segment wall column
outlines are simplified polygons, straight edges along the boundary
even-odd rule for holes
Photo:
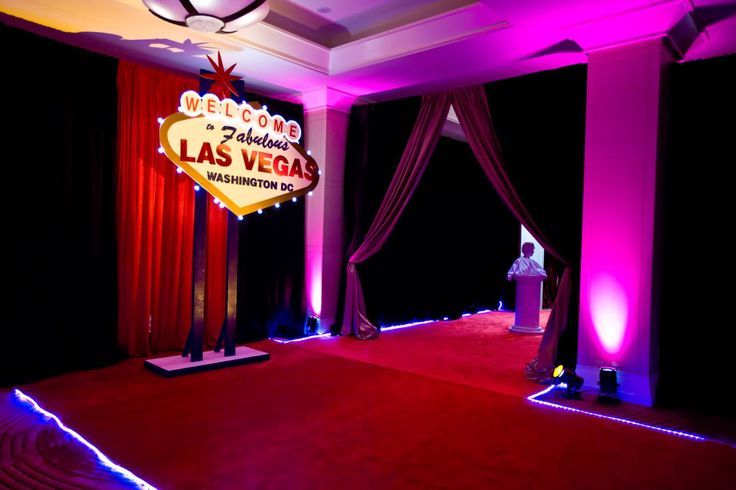
[[[311,151],[322,172],[319,184],[311,196],[306,197],[305,236],[305,283],[308,314],[320,318],[319,330],[324,333],[335,322],[342,269],[343,239],[343,198],[345,154],[349,113],[353,98],[326,89],[317,92],[304,95],[306,148]]]
[[[658,149],[660,129],[660,97],[664,67],[673,60],[665,39],[660,38],[594,51],[589,54],[588,72],[582,239],[580,304],[577,371],[589,387],[597,388],[598,371],[601,366],[615,366],[619,374],[619,395],[624,400],[647,405],[653,404],[657,372],[656,334],[657,330],[653,269],[655,230],[655,203]]]

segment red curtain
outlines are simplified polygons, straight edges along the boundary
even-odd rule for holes
[[[205,308],[205,327],[204,342],[205,346],[210,348],[215,345],[225,318],[226,308],[226,295],[227,239],[228,209],[220,208],[209,195],[208,197],[206,243]]]
[[[152,352],[182,348],[191,322],[194,201],[193,182],[184,174],[177,174],[175,166],[163,155],[158,153],[159,139],[157,118],[166,116],[176,111],[181,91],[198,88],[197,80],[142,67],[121,61],[118,70],[118,143],[117,220],[119,286],[118,291],[118,344],[128,355],[145,355]]]

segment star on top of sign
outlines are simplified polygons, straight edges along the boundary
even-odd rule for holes
[[[237,96],[237,92],[231,82],[239,80],[243,77],[231,75],[231,74],[237,64],[234,64],[225,70],[220,53],[218,50],[218,58],[217,63],[207,54],[207,58],[216,72],[212,74],[202,74],[201,77],[214,81],[214,82],[209,91],[214,94],[218,95],[222,98],[226,98],[230,94]]]

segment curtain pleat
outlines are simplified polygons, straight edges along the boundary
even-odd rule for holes
[[[118,175],[117,184],[118,292],[118,346],[129,355],[145,355],[158,351],[180,349],[185,341],[191,319],[192,257],[193,243],[194,199],[193,183],[185,174],[177,174],[176,167],[164,155],[159,153],[159,128],[157,118],[167,116],[176,110],[178,98],[183,91],[197,88],[197,80],[142,67],[121,61],[118,72]]]
[[[347,278],[342,330],[343,335],[353,334],[360,339],[376,338],[379,333],[378,327],[372,324],[366,315],[363,293],[358,272],[355,265],[364,261],[380,250],[390,235],[419,183],[439,139],[440,134],[451,103],[451,98],[449,94],[425,96],[415,125],[394,177],[374,219],[362,243],[349,259],[347,270]]]

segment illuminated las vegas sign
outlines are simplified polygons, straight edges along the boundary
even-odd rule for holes
[[[166,155],[199,185],[220,201],[234,214],[242,216],[308,193],[318,185],[320,172],[317,164],[298,142],[302,134],[300,125],[277,114],[271,114],[258,103],[238,103],[228,98],[221,99],[210,92],[202,96],[193,91],[186,91],[181,96],[178,111],[165,119],[160,128],[160,141]]]

